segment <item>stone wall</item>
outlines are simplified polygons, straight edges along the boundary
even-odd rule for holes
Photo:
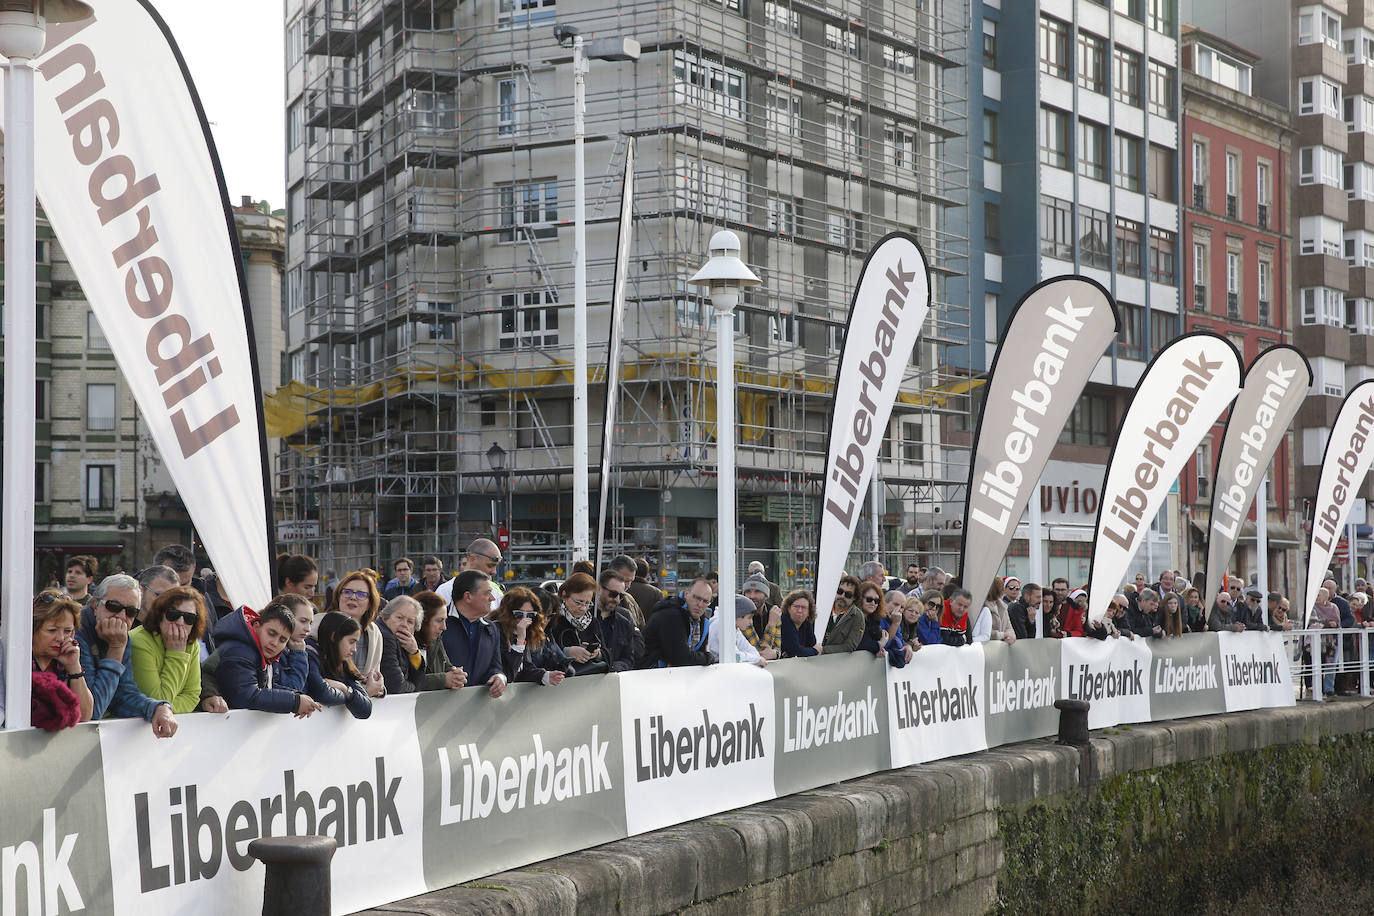
[[[376,913],[645,914],[900,913],[1211,911],[1290,912],[1296,910],[1353,911],[1374,905],[1374,882],[1367,868],[1374,844],[1374,701],[1353,700],[1103,730],[1083,752],[1042,740],[874,775],[639,836],[382,907]]]

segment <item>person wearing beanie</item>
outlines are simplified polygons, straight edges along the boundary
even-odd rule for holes
[[[735,595],[735,621],[736,661],[766,667],[766,661],[752,644],[745,634],[746,630],[752,628],[752,619],[756,609],[754,600],[743,595]]]

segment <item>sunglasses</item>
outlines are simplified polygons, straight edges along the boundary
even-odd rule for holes
[[[929,609],[936,609],[938,610],[941,606],[941,602],[930,602],[926,603],[925,607]]]
[[[475,553],[471,555],[474,556],[479,557],[493,563],[500,563],[502,558],[499,556],[493,556],[481,553]]]
[[[163,618],[168,621],[175,622],[183,622],[189,625],[193,625],[197,622],[199,615],[193,611],[168,610],[163,613]]]
[[[837,595],[846,599],[852,599],[854,596],[854,591],[850,590],[837,590]]]
[[[340,590],[340,595],[343,597],[359,599],[368,599],[370,596],[367,591],[344,588]]]
[[[862,599],[864,603],[877,603],[881,600],[878,596],[870,595],[867,595]]]
[[[608,599],[619,601],[624,597],[625,593],[624,591],[613,591],[609,589],[606,589]]]
[[[511,613],[515,619],[525,619],[534,620],[538,618],[539,614],[533,610],[518,610]]]
[[[109,612],[116,614],[125,614],[131,619],[136,617],[139,609],[136,605],[126,605],[114,600],[105,599],[101,602]]]

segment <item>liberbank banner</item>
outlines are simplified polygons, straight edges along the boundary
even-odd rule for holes
[[[1055,699],[1089,699],[1091,727],[1295,703],[1282,637],[1268,633],[1220,633],[1169,639],[1073,639],[924,647],[903,670],[863,652],[775,662],[764,669],[742,664],[575,678],[554,689],[515,683],[499,701],[480,689],[387,697],[361,722],[334,708],[305,719],[251,712],[185,715],[174,739],[156,741],[144,721],[108,721],[51,735],[35,731],[0,733],[0,850],[0,913],[196,914],[238,916],[261,900],[264,868],[247,854],[248,843],[262,835],[329,835],[340,844],[332,864],[334,912],[351,913],[639,833],[875,772],[1056,733]]]

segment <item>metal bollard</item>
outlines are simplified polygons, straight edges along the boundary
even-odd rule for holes
[[[1057,743],[1074,747],[1086,747],[1089,743],[1088,712],[1090,705],[1088,701],[1077,699],[1060,699],[1053,704],[1060,712],[1059,730]]]
[[[263,916],[331,916],[330,862],[337,848],[337,841],[331,837],[311,836],[294,836],[261,838],[251,841],[248,847],[249,854],[264,863],[266,871],[262,912]]]

